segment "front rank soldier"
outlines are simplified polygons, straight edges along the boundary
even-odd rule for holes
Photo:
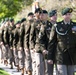
[[[46,34],[47,34],[47,37],[48,39],[47,39],[47,43],[46,42],[47,50],[48,50],[48,43],[49,43],[50,32],[51,32],[51,29],[53,25],[57,22],[57,10],[52,10],[49,12],[50,23],[48,23],[48,21],[46,20],[47,23],[46,24],[48,25],[46,26]],[[48,64],[48,62],[47,62],[47,57],[45,58],[45,66],[46,66],[46,69],[45,69],[45,75],[53,75],[54,64]],[[54,48],[56,48],[56,46]],[[53,55],[54,57],[55,55]],[[55,61],[55,58],[54,61]],[[45,14],[44,14],[45,15]],[[46,55],[47,56],[47,55]]]
[[[43,25],[41,25],[42,29],[41,27],[39,32],[40,38],[40,43],[43,48],[43,45],[41,44],[44,44],[44,48],[46,49],[42,49],[42,53],[44,57],[44,58],[45,62],[44,60],[45,64],[45,75],[53,75],[53,65],[48,64],[47,58],[48,50],[47,51],[48,46],[49,38],[51,30],[51,29],[53,25],[52,23],[48,21],[48,12],[46,10],[42,10],[42,14],[41,19]],[[54,13],[51,17],[51,18],[54,22],[55,24],[56,22],[57,17],[56,10],[52,10],[50,13],[50,16],[52,12],[53,13]],[[41,41],[46,41],[42,43]]]
[[[50,34],[51,30],[51,29],[53,25],[49,20],[48,22],[48,12],[45,10],[43,10],[43,14],[42,18],[43,16],[42,21],[45,26],[44,28],[44,32],[41,33],[45,35],[44,38],[45,36],[45,41],[47,42],[44,43],[46,47],[44,51],[43,49],[43,53],[45,61],[44,60],[45,64],[45,75],[53,75],[53,66],[49,64],[48,65],[47,59],[47,55],[48,51],[47,50],[49,39]],[[55,17],[56,13],[56,10],[52,10],[51,12],[50,10],[49,16],[55,18],[51,20],[55,22],[54,23],[57,21],[54,21],[56,16]]]
[[[57,75],[74,75],[74,65],[76,65],[76,23],[74,23],[71,19],[71,14],[73,10],[72,8],[66,8],[62,10],[63,21],[59,22],[53,26],[50,34],[50,37],[48,49],[49,50],[48,55],[48,62],[49,64],[53,64],[53,58],[54,60],[53,55],[56,54],[56,58],[55,56],[56,60],[55,62],[57,66]],[[54,49],[55,45],[57,49]],[[56,45],[55,43],[56,43],[58,44]],[[55,51],[55,52],[52,51],[56,50]]]

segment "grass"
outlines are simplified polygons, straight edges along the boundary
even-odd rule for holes
[[[7,72],[0,68],[0,75],[11,75],[7,73]]]

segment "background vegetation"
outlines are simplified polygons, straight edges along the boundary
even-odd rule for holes
[[[9,75],[7,72],[0,68],[0,75]]]
[[[32,12],[32,3],[36,0],[0,0],[0,21],[2,18],[9,17],[13,17],[17,20],[18,18],[18,20],[24,17],[27,17],[27,15],[31,10]],[[52,9],[57,9],[58,13],[59,21],[61,17],[61,12],[63,8],[68,7],[72,7],[74,11],[73,14],[73,19],[76,19],[76,0],[39,0],[39,4],[41,8],[46,9],[48,11],[50,11]]]

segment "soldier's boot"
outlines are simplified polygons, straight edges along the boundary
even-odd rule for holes
[[[30,70],[28,71],[27,72],[28,75],[32,75],[32,71]]]
[[[13,69],[13,63],[10,64],[10,69]]]
[[[17,66],[17,70],[19,73],[20,69],[19,65],[17,65]]]
[[[21,69],[22,73],[21,75],[24,75],[25,69],[23,68]]]
[[[6,60],[4,60],[4,65],[8,66],[6,65],[8,65],[8,61]]]
[[[3,59],[1,59],[1,63],[3,63]]]

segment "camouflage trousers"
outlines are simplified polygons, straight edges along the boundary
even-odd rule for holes
[[[2,56],[1,54],[2,58],[2,59],[7,60],[9,59],[10,55],[10,51],[9,46],[6,46],[2,45],[1,48]]]
[[[25,54],[25,65],[26,71],[30,71],[28,70],[32,71],[32,65],[31,54],[30,50],[26,51],[27,50],[24,50]]]
[[[44,66],[44,58],[42,54],[40,53],[35,53],[35,56],[36,66],[35,70],[36,68],[36,75],[45,75]]]
[[[18,64],[20,68],[23,68],[24,66],[24,54],[23,50],[19,50],[19,48],[15,48],[17,49],[13,50],[14,58],[16,67]]]

